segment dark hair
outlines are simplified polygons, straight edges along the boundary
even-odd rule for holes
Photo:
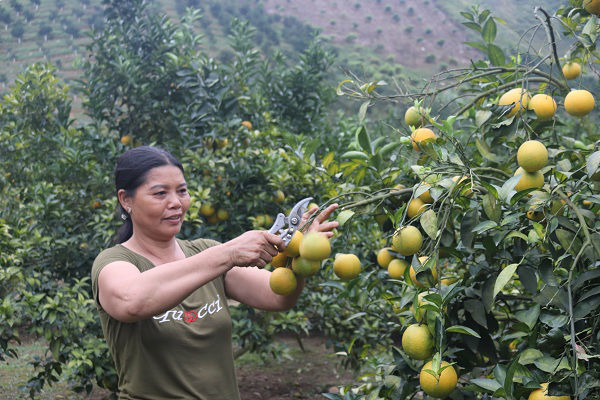
[[[167,165],[172,165],[177,167],[184,173],[183,166],[174,156],[164,149],[148,146],[141,146],[129,150],[120,156],[117,162],[115,173],[115,185],[117,193],[121,189],[125,190],[127,196],[133,196],[138,187],[142,185],[146,180],[147,174],[151,169]],[[129,239],[133,233],[133,226],[130,215],[124,210],[118,201],[118,210],[125,221],[123,225],[118,231],[116,237],[116,243],[122,243]]]

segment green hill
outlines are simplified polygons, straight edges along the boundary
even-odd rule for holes
[[[229,57],[231,53],[227,46],[227,33],[232,17],[247,19],[256,29],[255,42],[267,56],[277,48],[290,55],[302,50],[317,32],[338,54],[338,72],[349,70],[366,79],[394,78],[399,81],[417,83],[419,78],[428,76],[441,70],[467,64],[471,58],[478,57],[477,51],[463,44],[472,37],[471,32],[462,25],[463,19],[459,12],[472,7],[473,1],[409,0],[320,1],[316,0],[208,0],[155,0],[153,6],[166,13],[176,22],[185,11],[186,7],[200,8],[203,16],[197,30],[204,34],[204,50],[218,59]],[[70,81],[79,77],[79,62],[84,56],[90,28],[101,28],[103,21],[101,0],[11,0],[0,2],[0,92],[27,65],[37,61],[48,60],[57,66],[63,79]],[[487,7],[508,23],[501,26],[501,45],[514,46],[523,31],[536,22],[532,12],[534,5],[540,1],[487,0],[480,2],[482,8]],[[550,0],[543,3],[551,10],[559,0]]]

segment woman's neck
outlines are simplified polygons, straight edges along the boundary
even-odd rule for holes
[[[156,265],[174,261],[178,259],[184,258],[183,252],[174,237],[167,241],[162,241],[138,235],[134,233],[131,238],[122,244],[122,245],[135,252],[140,254],[154,262]]]

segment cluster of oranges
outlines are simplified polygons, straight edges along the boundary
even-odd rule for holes
[[[427,256],[418,257],[419,263],[426,268],[422,273],[423,277],[417,278],[417,273],[407,260],[396,256],[410,257],[420,252],[423,242],[423,237],[419,229],[410,225],[398,230],[392,239],[392,246],[381,249],[377,255],[377,262],[383,268],[387,268],[389,276],[394,279],[403,279],[408,270],[408,276],[413,285],[421,288],[432,287],[438,280],[437,265],[431,265],[434,260]],[[434,340],[427,325],[423,323],[424,311],[423,312],[424,298],[430,292],[424,291],[417,296],[417,304],[410,307],[417,323],[409,325],[404,332],[402,338],[402,348],[409,357],[415,360],[427,360],[431,358],[434,352]],[[437,398],[445,398],[456,388],[458,378],[456,371],[453,366],[446,361],[442,361],[437,369],[437,375],[433,367],[433,361],[431,360],[423,365],[419,375],[421,387],[429,396]]]
[[[280,295],[288,295],[296,290],[297,284],[297,276],[304,278],[309,277],[317,273],[320,268],[322,260],[328,258],[331,252],[331,248],[329,240],[325,235],[315,232],[310,232],[305,235],[300,231],[296,231],[284,251],[280,252],[272,259],[271,264],[274,268],[270,276],[270,286],[273,292]]]

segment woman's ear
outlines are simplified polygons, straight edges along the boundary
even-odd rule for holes
[[[118,200],[123,210],[126,210],[131,208],[131,200],[130,195],[129,197],[124,189],[119,189],[117,194]]]

